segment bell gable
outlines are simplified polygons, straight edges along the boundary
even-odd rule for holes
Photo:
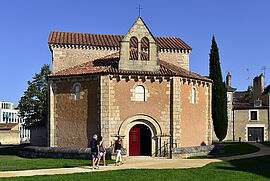
[[[120,44],[120,56],[119,69],[122,70],[148,71],[159,71],[160,67],[158,59],[158,44],[156,40],[144,22],[140,16],[124,37]]]

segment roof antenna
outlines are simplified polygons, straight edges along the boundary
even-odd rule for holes
[[[248,68],[246,70],[248,73],[248,78],[247,79],[249,83],[251,87],[252,85],[250,78],[250,72]],[[250,81],[251,82],[249,82],[249,81]]]
[[[265,71],[264,72],[263,76],[264,74],[264,80],[266,80],[265,76],[266,78],[266,70],[268,69],[270,69],[265,66],[264,66],[260,68],[262,69],[261,70]],[[266,81],[264,83],[266,86]]]
[[[140,4],[138,5],[140,6],[135,8],[139,10],[139,18],[141,13],[141,9],[144,9],[142,8],[141,8]]]

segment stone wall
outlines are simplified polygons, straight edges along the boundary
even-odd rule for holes
[[[215,144],[217,145],[200,146],[192,147],[174,148],[173,147],[172,156],[173,159],[186,158],[193,156],[209,155],[213,155],[223,153],[225,153],[225,150],[224,145],[220,144]]]
[[[89,148],[66,148],[48,147],[28,146],[24,147],[19,147],[18,154],[19,156],[27,158],[48,158],[67,159],[84,159],[91,160],[91,149]]]
[[[0,131],[0,145],[18,144],[20,144],[20,133],[19,131],[15,131],[11,130],[12,131]]]
[[[189,53],[169,53],[159,52],[158,56],[160,60],[162,60],[175,65],[178,66],[179,66],[187,70],[189,70]]]
[[[57,80],[53,81],[55,85],[54,102],[54,112],[53,112],[55,119],[54,123],[55,129],[49,132],[55,132],[53,140],[54,140],[54,144],[50,144],[50,146],[61,147],[79,147],[84,148],[89,147],[90,142],[92,138],[93,134],[100,134],[100,130],[98,106],[99,84],[99,77],[86,77],[84,78],[81,77],[77,78],[73,78]],[[76,100],[74,92],[74,85],[78,83],[81,87],[80,94],[80,99]]]
[[[54,48],[53,48],[52,49],[52,53],[53,71],[54,73],[61,70],[65,69],[91,61],[95,60],[95,59],[99,58],[118,52],[118,50],[112,51],[114,50],[107,50],[77,49]],[[159,52],[158,55],[159,59],[171,63],[189,70],[189,53],[171,53]]]
[[[78,49],[72,49],[56,48],[52,48],[52,52],[53,70],[54,73],[60,70],[66,69],[72,67],[76,65],[79,65],[86,62],[91,61],[104,56],[109,55],[116,52],[117,51],[106,50]]]
[[[180,112],[180,121],[181,119],[180,128],[181,126],[180,135],[180,145],[178,146],[185,147],[204,145],[208,145],[211,144],[212,127],[211,112],[210,108],[211,104],[210,100],[211,92],[210,84],[203,84],[195,81],[187,80],[182,80],[180,87],[181,91],[180,100],[181,107]],[[195,103],[192,103],[192,90],[194,87],[196,90],[196,96]]]

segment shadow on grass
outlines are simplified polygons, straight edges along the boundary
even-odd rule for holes
[[[258,147],[254,146],[244,142],[219,142],[219,144],[223,144],[225,149],[225,153],[216,154],[212,154],[200,156],[194,156],[187,158],[190,159],[201,159],[212,158],[227,157],[231,156],[240,155],[248,154],[256,152],[260,150]]]
[[[270,147],[270,141],[268,141],[260,143],[263,144],[265,146],[266,146]]]
[[[270,178],[270,155],[265,156],[257,157],[252,158],[235,160],[231,161],[227,161],[233,166],[230,167],[226,167],[218,166],[215,168],[221,169],[235,171],[239,171],[252,173],[258,175],[263,176],[267,178]]]
[[[18,146],[9,146],[7,147],[0,147],[0,155],[12,155],[16,156],[18,153]]]

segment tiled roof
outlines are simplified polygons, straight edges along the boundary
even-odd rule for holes
[[[195,73],[182,68],[161,60],[159,60],[160,64],[160,71],[156,72],[144,71],[138,71],[120,70],[118,69],[119,57],[119,52],[112,54],[96,60],[87,62],[80,65],[75,66],[71,68],[65,69],[55,73],[52,74],[48,76],[50,77],[67,76],[74,75],[95,74],[101,73],[110,74],[116,74],[137,75],[159,75],[180,76],[188,78],[190,78],[212,82],[212,80],[210,79]]]
[[[70,45],[81,45],[97,47],[115,47],[119,48],[120,47],[120,43],[124,36],[125,35],[117,35],[101,34],[79,33],[67,32],[51,31],[48,42],[49,44]],[[178,37],[155,37],[160,49],[181,50],[191,50],[193,49],[182,40]],[[142,47],[145,48],[147,47],[147,43],[146,43],[143,38],[142,43]],[[131,41],[132,45],[134,48],[136,44],[135,41]]]
[[[19,124],[17,123],[0,123],[0,130],[10,130]]]
[[[264,90],[263,95],[268,94],[270,91],[270,85],[268,85]]]
[[[247,103],[246,98],[248,95],[248,91],[237,91],[233,93],[233,99],[234,103]]]

